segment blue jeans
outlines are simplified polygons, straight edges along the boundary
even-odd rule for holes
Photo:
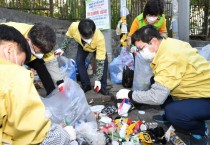
[[[176,128],[178,128],[186,131],[190,133],[199,135],[204,136],[205,134],[206,129],[205,126],[205,120],[209,120],[210,118],[210,98],[202,99],[204,98],[200,98],[196,99],[188,99],[176,101],[168,101],[168,103],[164,103],[164,108],[166,117],[169,122]],[[170,98],[171,97],[167,98],[170,99]]]
[[[78,72],[80,76],[80,80],[82,85],[82,88],[87,87],[85,86],[91,85],[89,77],[87,73],[87,70],[85,66],[85,60],[90,52],[84,51],[82,46],[79,44],[78,43],[78,48],[77,52],[76,61],[78,69]],[[100,80],[101,84],[101,89],[106,89],[107,83],[107,78],[108,62],[107,55],[106,53],[106,58],[104,62],[104,67],[102,79]],[[94,51],[94,56],[96,56],[96,55]]]

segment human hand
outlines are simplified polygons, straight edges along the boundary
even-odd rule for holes
[[[116,98],[119,99],[128,99],[128,93],[131,91],[127,89],[120,89],[116,94]]]
[[[136,53],[137,51],[137,50],[136,46],[132,46],[130,49],[131,54],[132,53]]]
[[[98,91],[100,91],[101,87],[101,82],[99,81],[95,81],[94,90]],[[99,88],[96,90],[97,86]]]
[[[62,49],[58,48],[58,49],[54,51],[54,55],[57,55],[62,56],[64,52]]]
[[[70,140],[73,141],[71,140],[76,140],[76,130],[72,127],[74,126],[66,126],[65,128],[64,126],[64,131],[65,129],[70,136]]]

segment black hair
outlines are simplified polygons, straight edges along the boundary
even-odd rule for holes
[[[20,47],[20,51],[25,53],[26,55],[26,61],[29,61],[31,57],[31,51],[28,43],[24,36],[16,29],[13,27],[2,24],[0,24],[0,41],[12,41],[17,43]]]
[[[162,0],[148,0],[144,8],[143,13],[143,17],[145,20],[146,16],[147,15],[150,14],[148,15],[162,16],[162,15],[164,11],[164,1]]]
[[[41,52],[44,53],[48,53],[52,51],[56,44],[56,35],[53,29],[47,25],[42,23],[36,23],[30,30],[28,34],[28,36],[30,39],[32,43],[33,44],[37,47],[40,48]]]
[[[155,37],[156,38],[160,40],[163,39],[160,35],[160,34],[156,28],[154,26],[150,25],[145,25],[147,26],[144,26],[136,31],[135,32],[132,36],[132,44],[135,44],[136,41],[140,41],[140,40],[145,43],[149,43],[151,40],[151,39]]]
[[[78,29],[82,37],[85,37],[83,38],[88,39],[92,37],[93,36],[96,29],[96,26],[93,20],[89,19],[83,19],[79,22]]]

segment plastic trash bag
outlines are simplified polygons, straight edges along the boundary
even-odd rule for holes
[[[106,144],[105,139],[106,139],[103,133],[98,131],[98,128],[91,122],[84,123],[84,122],[75,127],[76,132],[77,136],[77,141],[78,141],[80,145],[104,145]]]
[[[150,80],[153,75],[152,70],[150,66],[150,62],[148,62],[145,60],[144,59],[139,52],[137,52],[135,58],[135,65],[134,72],[133,85],[132,89],[134,90],[145,91],[149,89],[151,85],[150,82]]]
[[[70,78],[74,80],[76,80],[76,76],[77,68],[76,62],[72,59],[67,58],[63,56],[61,56],[57,58],[58,60],[59,67],[61,72],[65,77]]]
[[[96,119],[89,106],[86,99],[84,92],[76,82],[69,78],[65,78],[64,83],[64,87],[62,92],[60,92],[56,89],[49,95],[45,98],[41,98],[47,110],[52,114],[50,118],[52,122],[63,125],[70,125],[74,126],[80,123],[81,122],[92,122],[96,123]]]
[[[133,56],[129,51],[124,48],[122,48],[120,53],[118,57],[114,58],[112,62],[109,64],[110,78],[112,82],[112,83],[117,84],[121,84],[122,82],[122,75],[124,66],[128,66],[132,71],[134,68],[134,60]]]
[[[128,66],[124,66],[123,71],[122,83],[123,87],[127,88],[131,88],[133,83],[134,70],[131,70]]]
[[[198,49],[199,54],[205,58],[206,60],[210,61],[210,44],[209,44],[205,46],[200,49]]]

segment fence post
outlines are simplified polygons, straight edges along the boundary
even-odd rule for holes
[[[53,17],[53,0],[49,0],[50,6],[50,17]]]
[[[189,17],[190,13],[189,15],[190,10],[189,8],[190,4],[190,0],[178,0],[178,9],[179,13],[178,22],[178,27],[179,39],[184,41],[189,42]]]
[[[204,18],[204,29],[205,41],[208,37],[208,17],[209,13],[208,15],[209,9],[209,0],[207,0],[205,1],[205,5]]]

